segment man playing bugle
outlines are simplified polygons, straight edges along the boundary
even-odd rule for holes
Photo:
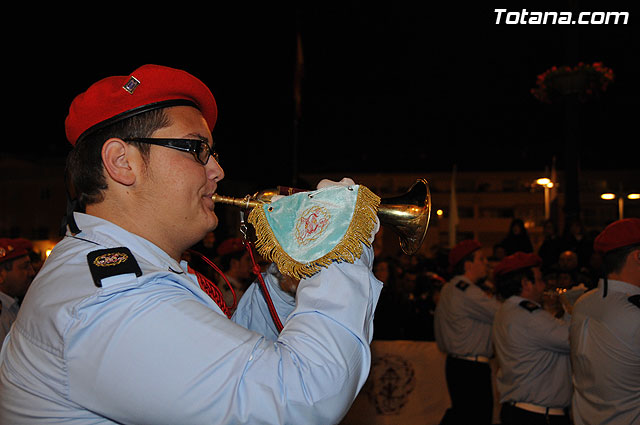
[[[270,279],[266,280],[285,328],[274,340],[229,320],[219,293],[181,261],[181,254],[219,224],[211,197],[225,174],[217,160],[211,132],[217,117],[216,103],[209,89],[197,78],[181,70],[146,64],[129,75],[103,78],[73,100],[65,125],[67,137],[73,148],[66,165],[74,195],[67,217],[66,237],[58,243],[28,291],[18,317],[3,346],[0,361],[0,424],[32,423],[273,424],[329,424],[339,422],[349,408],[369,373],[373,314],[382,284],[372,275],[372,249],[365,244],[362,255],[353,262],[335,263],[300,281],[294,301]],[[243,302],[236,313],[248,316],[261,299],[255,296],[256,303]]]

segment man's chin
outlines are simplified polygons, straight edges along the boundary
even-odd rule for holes
[[[208,232],[215,230],[218,226],[219,222],[219,220],[216,214],[212,211],[211,214],[209,226],[210,227],[206,229],[205,234]]]

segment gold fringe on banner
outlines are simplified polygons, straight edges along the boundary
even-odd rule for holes
[[[299,279],[312,276],[322,268],[327,267],[334,262],[345,262],[354,263],[362,254],[362,245],[371,246],[369,239],[377,223],[377,211],[381,198],[364,186],[359,186],[356,202],[352,218],[344,237],[332,250],[320,258],[307,263],[301,263],[291,257],[282,247],[276,238],[268,222],[265,211],[262,207],[253,208],[249,215],[248,220],[255,228],[257,239],[255,246],[264,259],[276,263],[281,273]]]

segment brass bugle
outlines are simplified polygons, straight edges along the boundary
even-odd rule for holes
[[[377,213],[380,223],[392,229],[398,236],[401,249],[406,255],[413,255],[419,250],[425,238],[429,223],[431,208],[431,199],[429,185],[426,179],[418,179],[404,195],[388,198],[381,198]],[[215,194],[211,197],[214,202],[225,204],[248,210],[271,202],[272,198],[277,195],[289,195],[303,190],[279,187],[275,189],[268,189],[257,193],[252,196],[248,195],[243,198],[238,198]]]

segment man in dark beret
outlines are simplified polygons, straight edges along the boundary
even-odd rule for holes
[[[495,282],[498,294],[504,301],[497,313],[493,323],[492,336],[499,365],[496,382],[501,404],[501,424],[507,425],[536,424],[570,424],[569,411],[572,390],[569,351],[569,322],[566,314],[561,321],[543,308],[542,303],[545,286],[541,273],[542,258],[532,253],[518,252],[504,258],[494,269]]]
[[[598,283],[598,287],[586,293],[575,302],[570,327],[571,357],[574,387],[572,406],[575,425],[592,424],[640,424],[640,218],[629,218],[616,221],[607,226],[594,240],[594,250],[603,256],[603,277]]]
[[[442,287],[440,298],[435,310],[434,323],[435,338],[439,349],[446,354],[445,374],[451,401],[451,408],[447,410],[441,424],[491,424],[493,415],[493,394],[489,359],[494,356],[491,340],[491,325],[499,304],[497,300],[486,293],[478,286],[488,274],[488,263],[480,243],[474,240],[466,240],[459,243],[451,249],[449,256],[449,264],[455,276]]]
[[[23,298],[35,275],[29,255],[32,246],[31,242],[25,239],[21,238],[12,239],[8,238],[0,238],[0,343],[2,342],[16,318]]]
[[[266,286],[284,328],[280,333],[258,333],[270,325],[244,326],[228,310],[217,287],[182,261],[182,254],[218,225],[212,197],[224,176],[211,135],[218,113],[213,95],[203,82],[183,70],[147,64],[126,75],[103,78],[73,100],[65,125],[67,137],[73,148],[68,159],[70,196],[65,237],[55,247],[30,287],[0,355],[0,424],[36,423],[263,424],[327,424],[341,422],[369,373],[373,314],[382,285],[372,274],[372,247],[363,245],[363,254],[353,262],[333,263],[300,283],[295,299],[270,278]],[[251,297],[237,309],[246,324],[263,315],[265,298]]]

